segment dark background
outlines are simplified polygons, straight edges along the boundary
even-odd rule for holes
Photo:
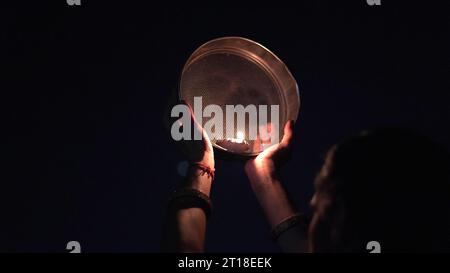
[[[7,137],[2,144],[0,243],[0,251],[51,251],[64,252],[67,241],[80,241],[83,252],[158,252],[167,197],[180,181],[177,166],[183,159],[167,133],[163,122],[168,100],[175,90],[182,66],[192,52],[205,41],[222,36],[243,36],[261,43],[276,53],[288,66],[299,84],[302,104],[296,128],[294,158],[284,169],[285,184],[299,208],[305,212],[313,192],[312,183],[327,150],[335,143],[364,129],[380,126],[400,126],[416,129],[449,146],[450,100],[449,11],[425,1],[418,4],[383,1],[381,6],[368,6],[365,1],[299,1],[289,6],[260,3],[252,5],[218,3],[214,6],[190,6],[171,3],[163,7],[149,1],[139,3],[82,0],[82,6],[72,8],[62,1],[22,3],[14,8],[2,3],[0,20],[1,64],[4,68],[0,78],[1,105],[3,112],[2,135]],[[269,228],[245,177],[241,162],[217,161],[212,196],[215,210],[207,232],[207,250],[217,252],[278,251],[269,238]]]

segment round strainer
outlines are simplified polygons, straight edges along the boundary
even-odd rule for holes
[[[256,155],[274,143],[261,140],[258,134],[257,139],[251,137],[250,132],[256,128],[257,132],[261,129],[269,130],[276,128],[280,141],[283,135],[284,124],[289,120],[297,120],[300,102],[297,84],[295,80],[284,63],[270,51],[261,45],[248,39],[237,37],[224,37],[207,42],[198,48],[187,61],[182,71],[179,88],[179,97],[194,106],[194,97],[201,98],[202,110],[209,105],[216,105],[222,109],[223,117],[223,129],[212,128],[214,134],[211,138],[214,147],[229,152],[242,155]],[[257,123],[252,122],[248,114],[246,115],[244,127],[235,118],[227,119],[227,105],[246,107],[253,104],[257,110]],[[201,122],[203,127],[214,115],[210,117],[203,117]],[[270,114],[275,111],[277,106],[279,110],[278,116]],[[267,106],[267,111],[260,112],[261,106]],[[266,121],[259,117],[266,112]]]

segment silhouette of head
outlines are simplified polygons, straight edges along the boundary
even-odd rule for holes
[[[365,245],[370,241],[380,242],[382,252],[409,252],[450,251],[449,244],[450,231],[449,156],[446,150],[422,136],[409,131],[397,129],[383,129],[363,134],[333,147],[328,153],[324,164],[315,181],[316,192],[311,201],[314,213],[309,230],[310,250],[316,252],[332,252],[339,251],[350,252],[357,251],[368,252]]]

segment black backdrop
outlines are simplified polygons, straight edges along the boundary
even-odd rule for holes
[[[51,251],[64,252],[67,241],[78,240],[84,252],[119,252],[158,251],[166,198],[179,181],[177,165],[183,158],[171,141],[163,122],[167,101],[176,88],[180,71],[189,54],[205,41],[222,36],[243,36],[262,43],[284,60],[299,83],[302,102],[296,133],[294,158],[284,169],[285,184],[299,208],[306,211],[313,192],[312,182],[327,149],[333,144],[364,129],[379,126],[399,126],[415,128],[445,144],[450,145],[448,129],[450,123],[449,90],[449,16],[445,9],[424,1],[419,5],[382,2],[382,6],[370,6],[364,1],[303,1],[287,6],[260,3],[251,7],[220,3],[210,7],[169,4],[162,7],[148,1],[139,3],[82,0],[82,6],[72,8],[62,1],[22,3],[14,8],[2,3],[0,20],[1,34],[1,62],[4,67],[0,80],[1,105],[4,112],[1,132],[6,138],[2,146],[3,161],[1,183],[0,251]],[[215,208],[207,234],[207,251],[278,251],[269,239],[268,227],[248,184],[241,162],[218,161],[212,196]]]

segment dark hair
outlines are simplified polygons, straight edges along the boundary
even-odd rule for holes
[[[362,245],[355,245],[354,239],[356,235],[358,244],[364,244],[371,240],[379,241],[382,246],[383,252],[390,251],[449,251],[450,223],[449,203],[450,199],[449,182],[450,161],[448,152],[442,147],[422,136],[411,131],[396,129],[384,129],[365,133],[336,146],[329,152],[327,177],[320,182],[318,190],[326,193],[335,200],[341,200],[345,208],[346,214],[345,232],[340,235],[339,247],[349,250],[353,247],[363,250]]]

